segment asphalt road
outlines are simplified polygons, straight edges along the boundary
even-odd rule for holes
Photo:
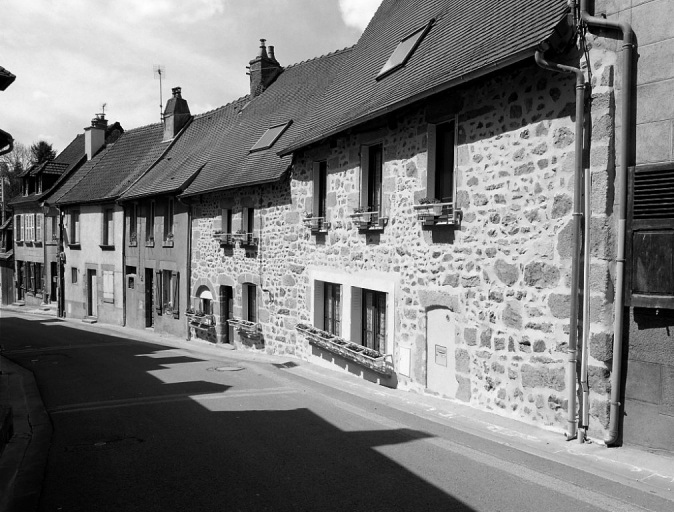
[[[282,364],[247,359],[225,353],[218,357],[136,340],[132,330],[122,335],[55,320],[3,312],[0,326],[5,355],[34,373],[54,429],[39,508],[43,511],[296,511],[515,511],[519,512],[671,510],[672,503],[617,483],[389,406],[366,395],[359,396],[293,372],[293,362]]]

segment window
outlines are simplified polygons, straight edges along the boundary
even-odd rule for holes
[[[232,209],[221,209],[221,232],[227,234],[232,234]]]
[[[173,240],[174,208],[174,202],[173,198],[168,198],[166,204],[165,208],[164,221],[164,240],[167,241]]]
[[[669,164],[658,164],[630,168],[627,235],[626,239],[627,259],[626,276],[627,288],[626,301],[629,306],[636,307],[674,309],[674,168]]]
[[[155,202],[151,201],[147,206],[146,217],[146,231],[145,235],[146,243],[150,244],[154,244],[154,234],[155,212]]]
[[[455,176],[456,127],[456,121],[452,120],[444,123],[429,125],[429,170],[427,194],[429,198],[434,198],[443,203],[454,203],[455,188],[454,184]]]
[[[35,214],[35,241],[38,242],[42,242],[43,240],[43,215],[39,214]]]
[[[174,271],[164,270],[162,273],[162,301],[164,312],[168,314],[173,314],[176,319],[179,312],[179,273]]]
[[[205,314],[209,315],[213,313],[212,306],[213,297],[211,291],[206,287],[204,286],[199,289],[197,293],[197,297],[199,301],[198,309]]]
[[[110,270],[103,270],[102,274],[103,278],[103,301],[105,302],[114,303],[114,271]]]
[[[55,216],[48,216],[45,222],[45,231],[44,235],[47,242],[52,241],[57,241],[59,237],[58,236],[58,218]]]
[[[129,242],[131,246],[137,244],[137,209],[138,207],[136,203],[133,203],[129,209]]]
[[[313,208],[312,212],[314,220],[314,224],[312,224],[312,229],[321,231],[329,227],[327,223],[327,161],[314,162],[313,191]]]
[[[255,229],[255,208],[244,208],[242,214],[242,228],[245,233],[254,233]]]
[[[69,245],[76,245],[80,243],[80,211],[72,211],[70,214],[70,220]]]
[[[78,282],[78,271],[77,267],[71,267],[71,283],[73,284],[77,284]]]
[[[34,277],[34,266],[33,262],[26,262],[25,265],[26,275],[26,279],[27,287],[28,291],[33,291],[35,286]]]
[[[362,178],[361,205],[366,211],[377,212],[381,212],[382,201],[383,155],[381,143],[370,146],[364,146],[361,151],[362,165]]]
[[[113,216],[114,212],[112,208],[104,209],[103,216],[103,222],[102,245],[107,246],[114,246],[114,220]]]
[[[19,242],[23,241],[24,235],[24,227],[22,222],[23,220],[22,215],[15,215],[14,231],[15,233],[15,241]]]
[[[324,290],[324,330],[332,334],[339,336],[341,335],[341,289],[340,285],[331,283],[325,283]]]
[[[128,287],[129,289],[133,289],[135,288],[135,284],[136,272],[137,270],[135,266],[126,266],[126,268],[125,272],[127,276]]]
[[[34,230],[35,214],[27,214],[22,217],[24,217],[25,224],[24,241],[29,242],[34,242]]]
[[[260,151],[272,147],[278,139],[290,125],[293,121],[289,121],[289,122],[268,128],[255,144],[251,147],[250,152]]]
[[[386,294],[382,292],[362,289],[362,331],[361,344],[368,348],[382,352],[385,352],[386,326]]]
[[[242,288],[243,296],[243,319],[255,323],[257,322],[257,306],[256,285],[248,283],[244,283]]]
[[[418,29],[400,41],[396,48],[378,74],[375,80],[379,80],[392,73],[398,69],[404,66],[418,46],[422,39],[430,29],[434,20],[432,20],[424,27]]]

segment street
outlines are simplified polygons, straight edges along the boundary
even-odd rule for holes
[[[512,446],[388,404],[386,398],[375,400],[380,388],[364,381],[360,386],[370,391],[358,394],[353,386],[341,388],[309,376],[329,372],[294,359],[268,359],[221,350],[217,355],[143,341],[130,329],[114,331],[2,310],[0,329],[5,356],[33,372],[54,428],[39,507],[41,511],[425,511],[595,511],[672,510],[672,502],[649,492],[517,449]]]

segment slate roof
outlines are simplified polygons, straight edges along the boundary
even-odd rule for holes
[[[347,48],[327,55],[286,67],[276,80],[263,93],[251,99],[243,98],[236,103],[242,105],[232,123],[224,129],[209,131],[202,146],[206,154],[200,159],[195,158],[189,162],[191,169],[201,169],[194,179],[186,188],[183,195],[194,195],[211,191],[277,181],[291,165],[291,156],[280,157],[276,154],[279,148],[297,136],[308,113],[317,108],[317,104],[326,88],[330,86],[339,71],[348,61],[353,48]],[[250,149],[269,128],[289,121],[293,122],[271,148],[250,153]]]
[[[217,109],[195,116],[187,127],[174,143],[168,152],[144,175],[121,196],[119,200],[128,200],[155,195],[173,193],[183,190],[186,185],[190,183],[196,173],[207,163],[211,156],[213,140],[217,134],[226,132],[237,120],[242,107],[249,101],[247,96]]]
[[[280,154],[288,154],[295,150],[417,100],[458,84],[476,75],[533,55],[538,44],[551,36],[568,11],[567,0],[529,0],[507,1],[481,0],[384,0],[356,45],[347,65],[326,91],[324,99],[306,121],[300,133],[278,148]],[[401,40],[416,30],[428,24],[432,18],[436,21],[403,67],[378,81],[376,77]]]
[[[124,132],[115,143],[109,145],[75,171],[53,194],[48,203],[62,205],[115,200],[158,159],[169,146],[169,142],[163,143],[163,124],[157,123]]]

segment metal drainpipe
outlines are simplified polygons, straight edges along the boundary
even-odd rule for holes
[[[587,0],[580,0],[580,11],[581,20],[589,26],[598,28],[618,30],[622,32],[623,65],[621,89],[622,93],[621,102],[621,144],[619,156],[620,167],[618,171],[618,179],[617,188],[620,194],[618,209],[618,234],[616,264],[616,276],[614,310],[613,347],[611,385],[609,436],[604,441],[607,446],[615,444],[619,437],[620,402],[623,338],[624,292],[625,235],[626,217],[627,189],[627,174],[630,156],[630,147],[629,142],[631,135],[630,122],[632,107],[634,33],[629,23],[625,22],[615,22],[590,15],[587,10]]]
[[[591,260],[590,251],[590,240],[591,198],[591,174],[589,169],[583,168],[584,180],[584,215],[583,282],[583,314],[581,352],[581,370],[580,383],[582,392],[581,405],[580,409],[581,415],[579,421],[580,425],[578,437],[581,443],[585,442],[587,431],[589,424],[589,396],[588,373],[588,353],[590,330],[590,264]]]
[[[585,87],[584,73],[578,68],[545,60],[541,51],[536,51],[535,56],[536,63],[542,68],[558,72],[571,73],[576,74],[576,106],[574,191],[573,231],[574,235],[573,248],[571,294],[569,345],[567,350],[568,356],[568,366],[566,378],[566,387],[568,391],[567,428],[567,440],[571,440],[577,437],[576,403],[577,357],[578,323],[578,296],[580,276],[581,242],[581,200],[582,188],[583,138]]]

